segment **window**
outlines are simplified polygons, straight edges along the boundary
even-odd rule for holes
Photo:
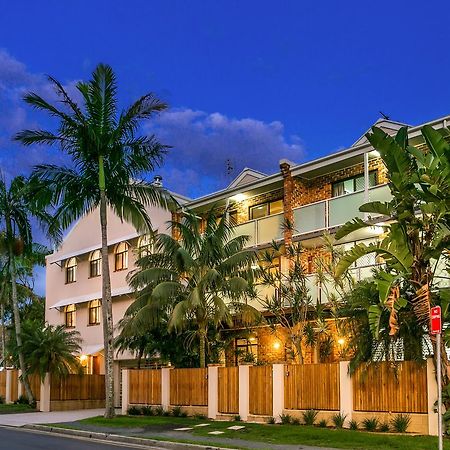
[[[138,244],[138,251],[139,257],[144,257],[149,255],[153,253],[153,240],[152,236],[148,235],[145,235],[140,237]]]
[[[249,208],[249,214],[250,220],[258,219],[266,216],[281,213],[283,210],[283,200],[280,199],[275,201],[263,203]]]
[[[251,337],[248,339],[244,339],[240,338],[236,339],[235,343],[236,349],[236,353],[235,364],[237,365],[243,361],[256,363],[258,358],[258,339],[255,337]]]
[[[335,197],[348,194],[359,191],[364,190],[365,186],[364,178],[364,174],[363,174],[340,181],[336,182],[332,184],[332,196]],[[375,170],[370,172],[369,173],[369,187],[377,186],[377,171]]]
[[[66,272],[66,284],[76,282],[76,279],[77,261],[75,257],[68,259],[65,266]]]
[[[96,250],[91,253],[90,258],[90,276],[91,278],[100,276],[101,274],[101,263],[102,261],[101,254],[100,250]]]
[[[74,304],[72,304],[65,307],[65,326],[69,328],[71,328],[75,327],[76,308]]]
[[[101,310],[101,301],[99,300],[94,300],[89,303],[89,325],[95,325],[100,324]]]
[[[125,242],[121,242],[123,243],[118,244],[116,248],[115,255],[115,271],[117,271],[124,270],[128,268],[128,253],[129,245]]]

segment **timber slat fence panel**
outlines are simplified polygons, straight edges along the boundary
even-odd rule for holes
[[[285,386],[284,390],[285,404],[285,409],[296,409],[303,410],[307,409],[326,410],[340,410],[340,393],[339,364],[331,363],[323,363],[320,364],[287,365],[285,369]]]
[[[359,368],[353,376],[353,398],[354,410],[358,411],[420,413],[427,413],[427,371],[425,365],[421,366],[414,362],[409,361],[399,363],[397,371],[397,378],[395,371],[390,367],[390,363],[385,362],[375,365],[370,365],[366,368]]]
[[[273,410],[273,370],[271,365],[266,366],[249,366],[249,410],[250,414],[259,415],[267,415],[272,416]]]
[[[51,401],[82,400],[105,400],[105,375],[81,375],[71,374],[64,378],[51,380],[50,397]]]
[[[239,367],[218,367],[218,411],[227,414],[239,414]]]
[[[29,382],[32,393],[35,400],[38,401],[40,400],[40,396],[41,380],[40,376],[36,374],[33,374],[28,377]],[[26,393],[24,388],[22,384],[22,395],[26,397]]]
[[[129,403],[134,404],[157,405],[161,405],[161,370],[157,369],[134,369],[129,371]]]
[[[190,368],[188,369],[172,369],[170,372],[170,405],[187,406],[208,406],[208,397],[207,368]]]
[[[14,369],[15,370],[11,370],[11,401],[15,402],[18,398],[18,385],[19,381],[18,374],[18,370]]]
[[[6,396],[6,370],[4,370],[0,372],[0,395],[4,400]]]

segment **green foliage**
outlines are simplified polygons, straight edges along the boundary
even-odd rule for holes
[[[181,417],[183,411],[181,406],[174,406],[171,411],[171,415],[174,417]]]
[[[379,422],[377,418],[373,417],[372,418],[368,418],[364,419],[362,423],[363,427],[366,431],[373,432],[377,430],[379,425]]]
[[[5,398],[2,396],[0,396],[0,404],[4,404],[5,402]]]
[[[161,406],[157,406],[154,411],[155,415],[158,416],[164,416],[165,414],[165,409]]]
[[[141,414],[145,416],[153,416],[154,414],[153,408],[150,406],[143,406],[141,410]]]
[[[234,416],[233,420],[236,421],[240,422],[241,420],[241,416],[239,415],[234,415]]]
[[[390,430],[389,423],[385,422],[381,422],[383,423],[380,423],[379,427],[379,431],[382,432],[389,432]]]
[[[270,416],[267,421],[268,424],[275,424],[276,422],[275,418],[272,416]]]
[[[305,425],[314,425],[319,411],[312,409],[308,409],[302,413],[303,421]]]
[[[411,416],[408,414],[397,414],[391,421],[391,425],[394,431],[396,432],[403,433],[407,432],[408,429],[411,422]]]
[[[358,430],[359,426],[358,422],[355,420],[350,420],[349,425],[349,429],[352,430]]]
[[[294,425],[300,425],[301,423],[299,418],[293,417],[291,421],[291,424]]]
[[[193,415],[194,418],[200,420],[206,420],[207,418],[208,417],[204,414],[200,413],[197,413]]]
[[[140,407],[134,406],[130,406],[129,408],[128,406],[127,414],[130,415],[134,416],[141,415],[142,409]]]
[[[292,416],[288,414],[281,414],[280,417],[281,424],[291,424],[292,422]]]
[[[325,428],[326,428],[328,424],[326,419],[322,419],[317,423],[318,427]]]
[[[81,372],[82,369],[76,356],[81,350],[81,337],[77,331],[69,331],[62,325],[56,326],[48,325],[45,327],[38,326],[33,322],[27,321],[23,323],[22,332],[23,349],[25,357],[26,370],[27,374],[38,374],[43,380],[46,373],[50,372],[54,378],[66,377],[69,373],[77,372]],[[16,344],[15,340],[9,340],[9,352],[16,361],[18,357]]]
[[[138,260],[139,270],[132,275],[129,282],[136,292],[136,303],[132,308],[135,312],[132,318],[132,329],[148,329],[156,326],[167,319],[169,331],[180,332],[193,327],[192,342],[197,341],[201,367],[205,367],[209,330],[215,330],[224,324],[232,325],[232,314],[240,323],[250,323],[260,316],[258,311],[242,301],[248,288],[247,278],[249,267],[255,258],[255,251],[243,249],[248,237],[244,236],[234,237],[233,228],[226,219],[226,214],[217,221],[217,211],[213,209],[208,212],[204,230],[199,219],[193,212],[185,211],[183,219],[171,223],[173,230],[181,236],[179,240],[167,234],[159,234],[155,240],[155,252]]]
[[[347,415],[345,414],[339,413],[332,415],[332,421],[335,427],[338,428],[343,428]]]

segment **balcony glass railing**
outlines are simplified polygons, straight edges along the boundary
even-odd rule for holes
[[[364,218],[364,213],[359,212],[359,207],[365,203],[365,194],[363,190],[355,193],[329,199],[293,209],[295,234],[304,234],[327,229],[342,225],[348,221],[356,217]],[[269,243],[274,240],[283,239],[283,213],[278,214],[267,216],[260,219],[248,221],[235,227],[235,235],[246,235],[250,236],[247,246],[255,246]],[[368,193],[369,201],[389,201],[391,197],[389,189],[387,185],[379,185],[369,189]]]

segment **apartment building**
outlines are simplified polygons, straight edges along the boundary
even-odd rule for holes
[[[322,158],[298,164],[281,159],[279,172],[269,175],[248,168],[243,170],[226,189],[192,200],[177,196],[179,202],[201,215],[214,206],[228,210],[237,223],[235,234],[251,236],[247,245],[261,251],[269,246],[273,240],[282,243],[300,242],[305,250],[303,254],[305,270],[309,273],[308,286],[313,300],[327,301],[325,293],[331,290],[317,284],[314,275],[317,259],[323,255],[322,238],[325,232],[333,235],[341,225],[355,217],[365,218],[358,208],[368,201],[386,201],[390,198],[386,169],[380,157],[363,135],[351,147]],[[82,361],[88,373],[103,373],[102,353],[101,298],[100,230],[98,212],[95,211],[78,221],[57,250],[47,258],[46,284],[46,320],[51,324],[62,324],[79,331],[83,339]],[[108,217],[111,278],[113,299],[113,317],[116,325],[134,298],[125,278],[133,268],[138,251],[149,245],[148,237],[138,235],[131,225],[122,222],[110,212]],[[260,362],[280,362],[287,359],[283,336],[275,337],[268,327],[256,328],[251,338],[236,338],[226,360],[232,365],[237,348],[252,351]],[[369,217],[375,226],[353,233],[339,244],[349,247],[358,242],[378,239],[383,229],[378,225],[388,217]],[[169,212],[154,207],[149,213],[155,230],[167,233],[167,221],[171,219]],[[357,263],[351,270],[356,280],[370,276],[376,260],[369,257]],[[375,125],[394,135],[404,124],[380,118]],[[409,128],[410,143],[419,147],[424,146],[419,132],[422,125]],[[131,354],[117,354],[116,370],[133,363]],[[428,123],[437,129],[448,126],[449,116]],[[315,361],[313,351],[304,357],[306,361]],[[279,264],[282,271],[286,265],[286,260],[281,256]],[[287,220],[294,226],[287,230],[283,225]],[[329,358],[337,357],[335,348]]]

